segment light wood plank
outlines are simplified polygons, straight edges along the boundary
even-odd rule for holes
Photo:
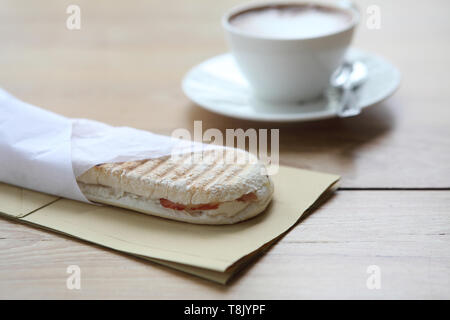
[[[370,30],[365,27],[365,16],[356,35],[354,46],[381,54],[397,65],[403,73],[402,87],[393,97],[365,111],[358,118],[289,125],[268,125],[226,118],[206,112],[191,103],[181,92],[180,80],[189,68],[207,58],[227,50],[219,21],[221,14],[239,1],[178,0],[77,1],[82,10],[82,31],[69,31],[65,28],[66,8],[72,1],[33,2],[22,0],[0,0],[0,84],[22,99],[68,116],[90,118],[116,125],[126,125],[166,134],[179,127],[192,129],[194,120],[203,120],[203,128],[280,128],[281,163],[343,175],[342,186],[356,188],[450,188],[450,118],[448,80],[450,56],[448,12],[450,3],[444,0],[429,2],[356,0],[363,13],[368,5],[377,4],[381,10],[381,30]],[[152,264],[23,225],[0,219],[0,298],[50,298],[450,298],[449,215],[449,191],[346,191],[339,194],[299,226],[228,287],[221,286]],[[82,291],[66,290],[66,266],[77,263],[82,269]],[[382,274],[382,290],[368,290],[365,285],[367,265],[379,264]]]
[[[243,299],[263,298],[267,299],[328,298],[334,299],[349,298],[402,298],[411,299],[450,298],[450,253],[448,249],[450,241],[450,191],[422,192],[416,191],[341,191],[329,201],[303,221],[252,266],[248,268],[226,287],[150,263],[55,234],[5,220],[0,220],[0,298],[168,298],[215,298]],[[82,272],[81,290],[66,290],[66,267],[72,264],[79,265]],[[368,265],[378,265],[381,270],[381,290],[369,290],[366,286]]]
[[[194,120],[203,120],[204,128],[280,128],[281,160],[283,164],[339,174],[343,176],[342,187],[449,188],[450,164],[450,117],[448,81],[447,73],[450,65],[450,45],[447,39],[450,29],[448,18],[450,3],[444,0],[432,2],[376,1],[381,11],[381,30],[369,30],[366,26],[366,8],[374,2],[367,0],[356,1],[364,15],[355,38],[355,46],[385,56],[399,67],[403,74],[403,82],[399,91],[391,98],[365,111],[359,118],[289,125],[265,124],[230,119],[204,111],[193,104],[181,92],[180,81],[189,68],[207,58],[227,50],[220,24],[220,17],[224,11],[240,1],[179,0],[129,1],[77,1],[82,11],[82,26],[80,31],[68,31],[65,26],[66,8],[73,1],[33,2],[22,0],[1,0],[0,25],[1,48],[0,53],[0,84],[22,99],[68,116],[90,118],[116,125],[125,125],[167,134],[178,128],[192,129]]]

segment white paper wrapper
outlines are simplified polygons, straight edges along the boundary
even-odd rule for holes
[[[147,159],[190,152],[199,152],[206,149],[218,147],[173,138],[127,127],[114,127],[95,121],[84,119],[70,119],[23,102],[0,89],[0,181],[38,191],[80,201],[89,202],[81,192],[75,178],[98,163],[117,162]]]

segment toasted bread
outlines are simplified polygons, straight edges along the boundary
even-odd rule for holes
[[[222,224],[233,223],[247,219],[263,211],[270,201],[273,191],[273,185],[270,179],[265,173],[264,165],[256,161],[255,157],[244,151],[235,149],[223,149],[226,153],[219,153],[212,150],[205,151],[202,155],[194,154],[186,154],[181,156],[116,163],[100,164],[90,169],[77,178],[81,190],[87,198],[93,201],[110,204],[171,219],[194,223],[209,224]]]

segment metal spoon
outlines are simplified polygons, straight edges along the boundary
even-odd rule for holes
[[[368,73],[366,65],[359,61],[350,62],[346,61],[339,67],[331,77],[330,84],[341,91],[341,97],[339,106],[336,114],[340,117],[348,117],[357,115],[361,112],[361,108],[358,105],[357,88],[367,79]]]

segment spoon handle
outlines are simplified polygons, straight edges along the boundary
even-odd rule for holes
[[[354,88],[345,86],[343,89],[341,99],[340,107],[337,113],[339,117],[349,117],[358,115],[361,111],[357,103],[358,101],[356,91]]]

